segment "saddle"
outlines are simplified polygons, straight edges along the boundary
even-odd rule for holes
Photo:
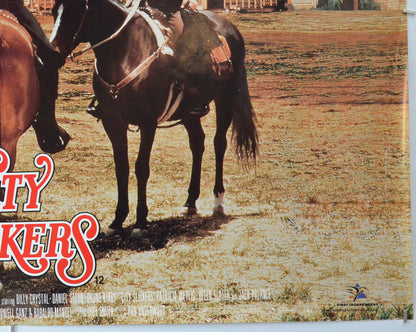
[[[199,12],[191,9],[183,8],[180,12],[183,23],[183,27],[182,34],[175,31],[171,34],[180,36],[173,47],[174,51],[173,60],[177,79],[181,79],[186,75],[207,77],[217,81],[221,81],[227,79],[231,76],[232,72],[231,52],[227,41],[225,37],[216,33],[212,22],[206,16]],[[163,5],[163,1],[142,1],[139,7],[141,11],[147,11],[150,17],[154,18],[158,16],[152,8],[159,10],[167,16],[171,15],[172,9],[167,10]],[[168,26],[166,20],[160,19],[153,19],[164,32],[170,29],[175,30],[180,30],[180,27],[172,26]]]
[[[2,9],[0,9],[0,16],[8,19],[12,21],[22,29],[26,35],[28,39],[29,40],[30,40],[32,45],[33,55],[35,62],[35,64],[36,68],[43,67],[43,63],[39,56],[38,55],[38,50],[37,46],[33,43],[32,38],[28,32],[19,22],[16,16],[12,13],[6,10]]]
[[[18,24],[19,24],[19,23],[15,15],[14,15],[10,12],[6,10],[0,9],[0,16],[5,17],[13,21]]]
[[[231,52],[227,41],[225,37],[215,32],[212,22],[204,14],[194,11],[185,9],[180,12],[184,23],[184,29],[176,45],[176,54],[175,58],[178,65],[183,70],[192,75],[196,74],[206,76],[217,81],[222,81],[227,79],[231,76],[232,72]]]

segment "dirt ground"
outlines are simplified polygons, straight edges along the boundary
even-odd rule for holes
[[[211,217],[213,203],[215,107],[203,120],[207,138],[203,165],[201,197],[198,203],[200,216],[192,219],[182,217],[180,208],[185,201],[191,161],[185,130],[181,128],[158,130],[153,152],[149,185],[150,236],[136,243],[124,238],[112,241],[101,240],[94,246],[98,260],[96,276],[87,286],[70,290],[63,288],[52,273],[38,280],[25,280],[12,263],[7,263],[3,279],[8,295],[37,288],[41,292],[69,292],[72,301],[70,318],[27,319],[23,323],[83,324],[96,323],[191,323],[400,318],[404,308],[412,309],[412,283],[407,76],[407,40],[405,15],[399,12],[351,12],[297,11],[282,13],[258,14],[227,14],[244,35],[247,50],[246,59],[251,97],[256,114],[260,143],[260,157],[255,168],[247,172],[238,163],[231,148],[226,153],[225,168],[227,218],[218,219]],[[35,215],[19,213],[17,217],[35,220],[68,220],[81,211],[91,212],[99,219],[104,232],[112,221],[116,203],[116,189],[111,148],[100,123],[84,112],[92,95],[91,80],[94,54],[89,54],[73,62],[69,61],[61,71],[58,119],[73,137],[66,151],[54,155],[56,170],[53,180],[42,196],[42,212]],[[33,170],[32,158],[39,152],[33,131],[29,130],[20,140],[16,170]],[[134,223],[136,192],[134,167],[130,167],[130,215],[124,224],[128,227]],[[81,293],[115,294],[112,300],[78,301]],[[140,134],[131,132],[130,137],[130,162],[134,165]],[[365,287],[365,297],[354,302],[346,289],[351,286]],[[51,31],[50,16],[40,19],[46,30]]]

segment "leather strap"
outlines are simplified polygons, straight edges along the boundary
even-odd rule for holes
[[[162,52],[163,49],[166,45],[170,38],[167,38],[164,44],[160,47],[141,63],[126,76],[121,80],[117,83],[111,84],[105,81],[100,75],[98,71],[97,64],[97,60],[95,60],[95,71],[98,79],[100,83],[104,86],[108,93],[113,99],[117,99],[119,93],[121,89],[122,89],[130,83],[135,79],[156,60]]]

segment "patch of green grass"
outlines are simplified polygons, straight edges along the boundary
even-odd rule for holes
[[[300,283],[296,285],[291,284],[285,285],[275,300],[289,305],[293,305],[299,302],[308,302],[312,300],[312,287],[310,284]]]
[[[378,320],[399,319],[403,319],[404,315],[404,310],[407,310],[407,315],[408,319],[413,319],[413,305],[412,304],[408,305],[393,305],[387,308],[381,305],[379,306],[367,306],[359,307],[359,309],[355,308],[347,311],[339,310],[334,306],[321,308],[320,313],[320,317],[315,317],[319,320],[329,320],[333,321],[338,320]]]
[[[310,319],[299,313],[295,312],[287,312],[281,315],[279,320],[283,322],[293,322],[298,321],[296,322],[303,321],[310,321]]]

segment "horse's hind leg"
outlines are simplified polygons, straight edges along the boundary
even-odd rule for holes
[[[205,147],[204,146],[205,135],[201,125],[200,118],[196,119],[193,119],[185,122],[184,125],[188,133],[189,141],[193,159],[191,179],[188,190],[188,197],[186,202],[184,206],[187,209],[186,214],[190,215],[197,214],[196,201],[199,197],[200,193],[200,189],[201,169],[202,159]]]
[[[213,211],[214,215],[224,215],[224,196],[225,190],[223,180],[223,167],[224,157],[227,147],[227,141],[226,134],[232,121],[232,111],[228,96],[224,95],[215,98],[216,110],[216,125],[217,123],[216,134],[214,139],[214,143],[216,162],[216,173],[214,191],[214,209]]]

